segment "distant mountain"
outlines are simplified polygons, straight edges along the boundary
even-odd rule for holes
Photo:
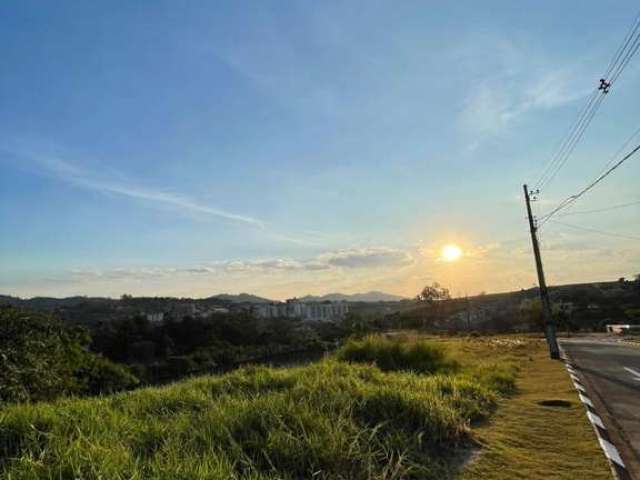
[[[328,294],[321,296],[316,296],[308,295],[299,299],[302,301],[338,301],[363,302],[392,302],[404,300],[407,298],[378,291],[371,291],[364,293],[349,294],[335,293]]]
[[[0,304],[7,304],[41,310],[54,310],[58,308],[72,308],[82,304],[113,303],[117,300],[101,297],[91,297],[77,296],[60,298],[50,297],[41,297],[23,298],[4,295],[0,295]]]
[[[272,303],[272,300],[257,296],[245,293],[242,293],[237,295],[225,294],[218,294],[208,298],[213,299],[220,300],[234,303]]]
[[[0,295],[0,305],[19,305],[22,300],[20,298],[7,295]]]

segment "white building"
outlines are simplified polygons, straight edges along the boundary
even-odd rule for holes
[[[317,321],[330,321],[344,319],[349,310],[349,306],[347,302],[301,302],[295,300],[289,300],[285,303],[265,304],[256,305],[253,310],[256,317],[261,318],[299,318],[304,320]]]
[[[153,324],[162,323],[164,320],[164,312],[155,312],[153,313],[147,313],[146,316],[147,321],[148,321]]]

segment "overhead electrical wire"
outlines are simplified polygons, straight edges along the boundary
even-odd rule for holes
[[[627,148],[632,142],[640,133],[640,127],[634,131],[628,138],[610,158],[609,160],[603,167],[598,174],[599,175],[605,172]]]
[[[640,133],[640,127],[631,134],[631,135],[610,158],[601,171],[597,174],[596,179],[603,175],[609,170],[611,166],[619,157],[619,156]],[[566,198],[553,210],[549,213],[538,217],[540,222],[538,226],[540,226],[544,223],[545,219],[553,215],[571,204],[576,200],[575,195],[573,195]]]
[[[609,77],[614,67],[619,61],[623,53],[627,48],[632,39],[637,31],[640,24],[640,12],[639,12],[628,31],[624,38],[623,42],[616,52],[614,56],[610,62],[604,75],[605,78]]]
[[[616,233],[592,228],[588,227],[584,227],[554,220],[551,220],[553,223],[567,227],[583,231],[614,237],[619,238],[635,240],[640,240],[640,237],[636,236]]]
[[[622,204],[614,205],[607,207],[596,209],[577,211],[573,211],[557,215],[558,217],[562,217],[578,215],[585,214],[598,213],[607,211],[614,210],[636,205],[640,205],[640,200],[635,201]]]
[[[558,170],[562,167],[577,144],[577,140],[581,138],[603,99],[603,93],[596,88],[589,97],[586,104],[577,117],[575,122],[559,145],[551,160],[536,183],[534,189],[542,189],[556,175]]]
[[[634,20],[622,43],[614,55],[600,81],[600,85],[596,87],[589,97],[585,106],[580,112],[573,125],[559,145],[555,153],[543,171],[534,188],[539,190],[548,185],[567,162],[589,126],[610,88],[618,79],[630,61],[640,48],[640,12]]]
[[[573,132],[569,137],[557,155],[556,160],[543,179],[539,182],[538,189],[542,189],[551,182],[566,163],[575,149],[577,145],[582,138],[592,120],[604,99],[605,93],[596,91],[594,96],[590,97],[594,100],[588,103],[580,120],[576,125]]]
[[[621,159],[616,163],[600,174],[590,183],[576,194],[569,196],[564,200],[555,208],[547,214],[542,216],[537,226],[540,227],[550,219],[554,215],[561,210],[573,203],[603,180],[615,170],[620,167],[623,163],[637,153],[640,149],[640,144],[635,147]]]
[[[625,44],[627,46],[625,56],[620,60],[620,65],[617,71],[612,70],[611,75],[611,82],[616,81],[633,56],[634,56],[640,46],[640,41],[637,34],[640,30],[640,14],[638,14],[633,26],[628,35]],[[625,51],[624,47],[621,51]]]

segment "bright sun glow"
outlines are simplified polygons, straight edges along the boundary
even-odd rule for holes
[[[462,251],[460,247],[454,244],[448,244],[442,247],[441,256],[442,260],[449,262],[453,262],[459,260],[462,255]]]

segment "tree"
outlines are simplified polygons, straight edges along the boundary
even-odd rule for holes
[[[0,307],[0,397],[0,401],[30,401],[49,400],[61,395],[109,392],[130,387],[137,383],[137,379],[125,369],[87,351],[86,347],[91,339],[85,329],[68,327],[52,315],[24,310],[13,307]]]
[[[432,305],[440,301],[444,300],[448,300],[451,298],[450,293],[448,289],[443,287],[437,282],[433,282],[431,286],[425,286],[421,292],[417,296],[417,301]]]
[[[416,296],[419,303],[425,304],[430,308],[429,316],[424,315],[422,319],[423,328],[426,328],[429,319],[433,325],[438,321],[441,315],[441,307],[442,301],[451,299],[449,290],[436,282],[434,282],[429,286],[425,286],[421,292]]]

